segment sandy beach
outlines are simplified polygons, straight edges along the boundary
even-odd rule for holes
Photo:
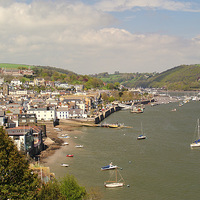
[[[75,148],[76,142],[76,138],[83,132],[79,130],[78,130],[81,125],[76,123],[77,124],[72,124],[74,123],[67,120],[66,121],[64,124],[63,122],[55,127],[54,128],[53,124],[46,124],[46,130],[47,138],[44,139],[44,143],[46,146],[47,147],[46,150],[42,151],[39,157],[40,157],[40,162],[45,163],[47,158],[50,159],[50,156],[57,152],[59,153],[60,149],[63,148]],[[64,145],[64,142],[67,142],[67,144],[70,140],[70,145]],[[67,136],[70,138],[64,138],[61,136]]]

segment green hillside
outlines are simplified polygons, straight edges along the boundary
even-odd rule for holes
[[[29,81],[34,79],[34,77],[40,78],[44,78],[47,81],[61,81],[59,82],[64,83],[66,82],[70,84],[76,85],[79,84],[84,85],[85,90],[86,89],[97,88],[102,88],[103,86],[103,81],[94,77],[92,77],[88,75],[79,75],[71,71],[60,68],[53,67],[47,66],[34,66],[19,64],[14,64],[0,63],[0,68],[19,69],[30,68],[33,70],[34,74],[35,75],[26,76],[22,77],[18,77],[22,82]],[[7,82],[9,82],[15,77],[13,77],[9,75],[2,75],[0,76],[4,76],[4,80]]]
[[[163,87],[170,90],[193,90],[200,89],[200,79],[199,81],[200,75],[200,65],[180,65],[182,66],[175,67],[173,68],[163,72],[153,77],[149,78],[145,84],[148,87],[162,88]]]
[[[93,75],[91,76],[101,79],[103,82],[108,83],[115,84],[117,81],[120,84],[125,86],[126,87],[134,87],[138,84],[139,86],[141,83],[145,83],[146,84],[147,79],[154,76],[156,74],[154,73],[122,73],[116,72],[113,74],[109,74],[106,72],[103,73],[101,73]]]
[[[200,89],[200,65],[196,64],[197,65],[184,65],[178,66],[160,73],[119,73],[109,74],[106,72],[94,75],[95,77],[100,78],[103,82],[108,83],[114,84],[117,82],[127,87],[140,87],[147,88],[145,87],[160,88],[165,88],[171,90],[195,90]]]
[[[11,69],[16,68],[22,67],[29,68],[30,67],[31,68],[35,67],[34,66],[22,64],[16,64],[4,63],[0,63],[0,68],[13,68]]]

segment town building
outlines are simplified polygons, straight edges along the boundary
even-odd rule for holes
[[[36,114],[18,114],[18,122],[19,126],[26,125],[32,125],[37,123],[37,121]]]
[[[6,131],[8,134],[8,136],[12,138],[19,151],[24,152],[22,153],[33,155],[34,153],[34,142],[33,129],[28,126],[20,126],[18,127],[6,129]]]
[[[55,121],[56,119],[56,113],[55,109],[48,107],[44,108],[33,108],[28,110],[27,113],[30,114],[36,114],[37,120],[52,121],[50,120]]]

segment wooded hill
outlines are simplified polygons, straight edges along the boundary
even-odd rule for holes
[[[184,65],[178,66],[168,70],[156,75],[156,76],[150,78],[142,83],[140,83],[141,86],[159,88],[164,88],[170,90],[196,90],[200,89],[200,65],[196,65],[198,64],[194,65]]]
[[[23,82],[33,80],[35,76],[36,77],[39,78],[43,78],[47,81],[59,81],[62,83],[67,82],[67,83],[75,85],[80,84],[85,86],[85,89],[97,88],[101,88],[105,85],[103,85],[103,81],[94,77],[92,77],[88,75],[79,75],[71,71],[60,68],[53,67],[47,66],[32,66],[20,64],[12,64],[0,63],[0,68],[9,69],[27,69],[29,68],[33,70],[34,72],[34,76],[19,77],[18,79],[19,79]],[[5,76],[5,81],[10,82],[14,77],[7,76],[6,78]]]
[[[184,65],[178,66],[160,73],[119,73],[115,72],[115,74],[108,74],[107,72],[94,75],[92,75],[100,79],[107,83],[113,83],[118,82],[123,85],[127,87],[139,87],[148,88],[146,87],[153,88],[163,88],[171,90],[196,90],[200,89],[200,65],[195,64],[197,65]]]
[[[66,82],[72,84],[83,84],[86,89],[94,88],[113,89],[117,89],[120,84],[130,88],[135,87],[140,87],[147,88],[145,87],[156,88],[165,88],[169,90],[200,90],[200,64],[190,65],[183,65],[172,68],[161,73],[122,73],[116,72],[113,74],[108,74],[108,72],[101,73],[93,75],[80,75],[73,72],[65,69],[47,66],[34,66],[15,64],[10,64],[0,63],[0,68],[16,68],[20,69],[27,68],[31,68],[34,72],[34,76],[44,78],[45,80]],[[28,77],[29,79],[33,79],[35,77]],[[27,80],[23,76],[23,81]],[[107,83],[106,87],[104,83]]]

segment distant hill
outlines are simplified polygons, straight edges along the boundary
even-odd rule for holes
[[[167,70],[161,73],[122,73],[116,72],[113,74],[109,74],[106,72],[93,75],[79,75],[71,71],[60,68],[53,67],[47,66],[38,66],[19,64],[12,64],[0,63],[0,68],[30,68],[34,71],[36,76],[45,78],[45,80],[60,81],[65,81],[74,84],[84,84],[88,88],[103,88],[103,82],[115,85],[116,82],[127,87],[138,87],[165,88],[169,90],[200,90],[200,64],[190,65],[181,65]]]
[[[116,72],[113,74],[109,74],[106,72],[98,74],[92,75],[98,78],[99,78],[106,83],[113,83],[118,82],[123,85],[127,87],[142,87],[147,88],[145,87],[158,88],[165,88],[171,90],[195,90],[200,89],[200,64],[195,64],[197,65],[183,65],[172,68],[161,73],[122,73]]]
[[[178,66],[168,70],[156,75],[156,76],[150,78],[144,82],[142,83],[138,83],[138,85],[142,86],[142,84],[146,87],[165,88],[171,90],[195,90],[200,89],[200,65],[198,64],[194,65],[184,65]]]
[[[36,66],[32,65],[18,64],[4,63],[0,63],[0,68],[6,68],[10,69],[21,68],[29,68],[33,69],[38,68],[50,70],[56,71],[64,74],[75,74],[74,72],[60,68],[53,67],[47,66]]]
[[[67,82],[68,83],[74,85],[83,85],[85,89],[97,88],[101,88],[105,85],[103,85],[103,81],[94,77],[92,77],[88,75],[80,75],[75,73],[71,71],[60,68],[53,67],[47,66],[37,66],[20,64],[16,64],[0,63],[0,68],[19,69],[30,68],[34,71],[34,75],[29,75],[22,77],[18,77],[22,82],[29,81],[34,79],[34,77],[40,78],[44,78],[47,81],[59,81],[63,83]],[[10,82],[14,77],[10,76],[4,76],[6,82]]]
[[[138,84],[139,85],[142,83],[146,83],[147,80],[151,77],[155,76],[155,73],[122,73],[116,72],[113,74],[109,74],[106,72],[97,74],[93,75],[90,76],[92,76],[100,79],[104,82],[113,84],[117,82],[120,84],[125,86],[126,87],[134,87]]]

